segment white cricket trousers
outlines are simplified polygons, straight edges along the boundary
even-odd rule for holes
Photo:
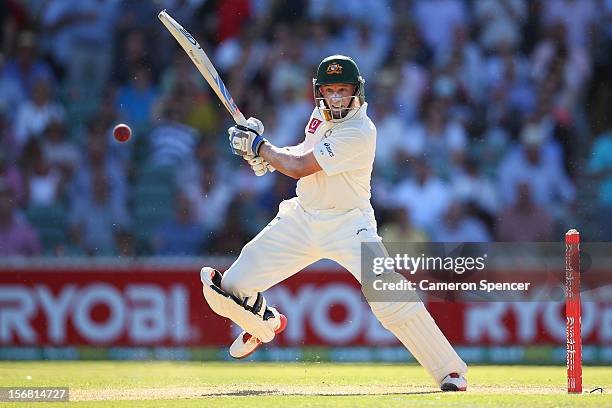
[[[277,216],[255,237],[243,248],[240,255],[223,276],[222,288],[241,298],[253,296],[258,292],[262,292],[291,276],[320,259],[325,258],[334,260],[353,274],[357,280],[361,282],[360,272],[361,266],[361,242],[381,242],[381,238],[377,235],[375,219],[359,209],[354,209],[347,212],[329,211],[307,211],[300,205],[297,197],[281,202]]]
[[[241,298],[255,296],[298,272],[319,259],[326,258],[336,261],[345,268],[361,283],[361,242],[380,242],[380,256],[388,256],[381,239],[377,234],[375,216],[356,208],[346,212],[305,210],[295,198],[281,202],[276,218],[244,247],[239,257],[224,274],[221,285],[223,289]],[[465,374],[467,365],[461,360],[415,293],[415,300],[407,302],[377,301],[369,303],[373,312],[381,323],[399,339],[439,385],[444,377],[451,373]]]

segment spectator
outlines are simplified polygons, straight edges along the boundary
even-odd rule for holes
[[[53,94],[50,83],[41,76],[35,80],[33,87],[33,95],[32,100],[23,102],[18,109],[14,127],[14,135],[18,146],[21,147],[31,138],[39,139],[49,122],[63,119],[64,115],[64,110],[62,106],[53,99]]]
[[[185,99],[183,90],[177,89],[165,100],[161,104],[164,120],[150,132],[148,143],[150,151],[149,156],[149,163],[155,165],[164,165],[171,166],[184,165],[194,160],[194,152],[197,141],[197,135],[194,129],[183,124],[189,102]]]
[[[588,171],[594,179],[599,181],[598,203],[599,209],[599,222],[601,234],[601,238],[605,241],[612,242],[612,217],[609,215],[612,214],[612,127],[598,137],[594,143],[588,164]]]
[[[154,254],[160,256],[196,256],[201,254],[205,247],[207,231],[202,225],[195,221],[192,213],[191,204],[187,196],[183,194],[179,194],[176,199],[175,206],[175,213],[172,218],[162,223],[155,234],[153,242]]]
[[[413,165],[415,177],[406,180],[398,184],[391,193],[393,205],[404,207],[411,216],[411,220],[417,228],[422,229],[428,232],[435,228],[441,220],[442,215],[450,204],[451,200],[449,186],[433,174],[429,166],[424,160],[416,160]]]
[[[136,29],[130,25],[123,34],[124,41],[120,42],[116,53],[116,58],[121,60],[122,64],[116,64],[113,73],[113,78],[117,83],[126,84],[132,80],[132,74],[140,68],[151,68],[154,63],[148,58],[149,52],[149,37],[146,30]],[[138,1],[141,12],[143,6],[146,7],[140,0],[131,0]],[[169,41],[165,46],[175,45]],[[126,5],[126,1],[121,1],[122,5]],[[130,16],[123,16],[127,19],[130,19]],[[152,14],[156,16],[159,11]],[[163,45],[158,44],[158,48]],[[180,52],[184,54],[181,48]]]
[[[119,161],[115,157],[111,156],[108,147],[108,137],[106,128],[104,123],[98,120],[92,120],[88,126],[88,130],[84,135],[87,139],[86,151],[84,155],[84,159],[69,184],[68,189],[70,201],[74,203],[82,197],[92,197],[93,193],[92,189],[94,174],[99,173],[104,174],[108,184],[107,186],[111,201],[118,207],[125,207],[127,202],[128,192],[127,177],[124,169]]]
[[[335,43],[334,38],[330,35],[326,22],[317,19],[312,22],[311,33],[312,40],[311,45],[304,50],[303,59],[304,64],[310,66],[315,66],[324,58],[335,53]]]
[[[532,66],[531,72],[534,79],[539,82],[543,81],[550,75],[553,70],[559,70],[561,74],[563,82],[565,86],[576,91],[580,90],[583,86],[585,81],[589,78],[591,71],[591,62],[584,46],[576,45],[568,45],[565,41],[565,26],[560,23],[552,24],[548,29],[547,34],[537,45],[533,53],[531,62]]]
[[[237,256],[240,249],[250,238],[249,234],[247,230],[247,226],[242,215],[246,212],[243,211],[244,199],[241,200],[239,196],[236,196],[229,205],[223,227],[213,235],[211,242],[210,253],[214,255],[222,255]]]
[[[450,181],[453,191],[453,195],[463,202],[470,202],[475,203],[478,208],[490,214],[496,214],[500,209],[500,204],[497,190],[495,184],[481,173],[475,160],[468,160],[452,174]]]
[[[455,161],[462,156],[467,147],[467,139],[465,131],[460,123],[451,119],[444,105],[441,101],[434,101],[427,109],[425,118],[423,123],[417,123],[411,127],[406,132],[406,141],[404,146],[404,150],[410,157],[425,157],[434,170],[435,174],[445,176],[449,172],[454,160]]]
[[[414,8],[414,16],[421,35],[427,44],[437,53],[447,50],[451,47],[452,41],[452,34],[456,26],[466,24],[468,16],[464,3],[460,0],[416,0]]]
[[[383,30],[391,26],[392,18],[392,8],[389,0],[362,0],[359,5],[361,7],[348,7],[341,2],[331,2],[324,0],[310,0],[308,3],[310,16],[313,20],[328,19],[335,21],[339,20],[352,22],[353,24],[362,21],[367,21],[378,31]],[[345,26],[351,24],[341,24]]]
[[[177,49],[172,58],[172,64],[169,66],[162,72],[160,80],[160,90],[165,94],[170,94],[178,87],[188,87],[192,88],[197,87],[203,87],[207,86],[205,80],[189,59],[185,57],[185,52],[181,49]],[[205,92],[205,94],[209,94],[209,92]]]
[[[516,191],[517,200],[515,204],[508,207],[500,214],[498,221],[495,227],[496,231],[496,238],[500,241],[523,242],[544,242],[553,241],[553,223],[549,214],[542,208],[537,206],[532,197],[529,185],[528,183],[519,183],[516,185],[517,193]]]
[[[484,79],[485,85],[489,91],[507,87],[514,84],[524,84],[529,79],[529,63],[528,59],[509,43],[502,43],[499,47],[486,58],[482,72]]]
[[[7,113],[12,117],[14,117],[18,107],[21,103],[30,96],[26,95],[20,85],[20,83],[10,76],[6,75],[5,71],[6,63],[4,55],[0,54],[0,110]]]
[[[527,181],[536,204],[552,214],[556,218],[560,218],[569,208],[575,198],[575,190],[562,165],[559,147],[551,141],[545,142],[545,136],[540,127],[528,123],[521,132],[521,145],[516,146],[507,153],[499,167],[499,187],[504,205],[509,206],[516,204],[517,200],[516,194],[517,184]]]
[[[236,68],[245,68],[244,76],[241,80],[250,82],[257,74],[265,60],[267,52],[267,48],[266,44],[258,39],[255,26],[243,26],[238,36],[227,38],[217,46],[214,61],[221,73],[227,73]]]
[[[351,33],[351,39],[342,43],[349,44],[345,53],[352,56],[360,68],[361,75],[365,78],[376,78],[376,72],[381,65],[382,61],[386,58],[389,50],[389,37],[385,30],[374,31],[370,24],[363,22],[358,27],[355,34]]]
[[[81,154],[76,145],[67,139],[67,131],[62,121],[53,119],[46,127],[42,144],[42,151],[44,156],[51,166],[59,168],[67,179],[71,179],[81,159]]]
[[[400,115],[408,120],[414,120],[417,116],[418,112],[422,109],[421,105],[429,90],[429,83],[431,74],[427,68],[427,65],[431,58],[431,50],[423,42],[415,28],[410,27],[401,27],[399,35],[405,38],[405,40],[397,43],[392,54],[397,60],[399,77],[394,80],[390,80],[390,86],[394,88],[394,101],[399,110]],[[387,76],[394,79],[388,71]]]
[[[218,24],[216,32],[218,36],[217,40],[221,42],[238,34],[240,30],[244,25],[245,20],[250,16],[251,9],[249,0],[235,0],[230,2],[219,2],[217,6]]]
[[[60,71],[63,77],[67,71],[72,49],[72,42],[75,29],[79,26],[85,25],[90,23],[96,19],[95,13],[91,11],[82,10],[77,7],[78,0],[50,0],[45,3],[41,12],[41,23],[44,35],[43,38],[46,50],[50,55],[56,69]]]
[[[520,45],[521,39],[521,28],[525,23],[527,15],[527,4],[525,0],[477,0],[474,4],[474,16],[480,25],[480,34],[479,41],[483,48],[488,51],[498,49],[502,44],[506,43],[516,47]]]
[[[116,233],[117,251],[119,257],[130,258],[135,258],[137,253],[136,252],[136,247],[134,234],[132,232],[125,229],[121,229]]]
[[[23,217],[21,217],[15,212],[16,204],[14,197],[14,193],[7,184],[0,179],[0,256],[32,256],[39,255],[41,250],[39,239],[36,232]]]
[[[19,87],[11,92],[12,98],[8,100],[15,105],[9,105],[9,107],[15,107],[21,102],[33,97],[36,83],[42,79],[51,86],[54,84],[54,78],[50,66],[38,57],[37,42],[37,37],[33,32],[25,31],[19,34],[16,57],[8,61],[2,72],[2,82],[13,84]]]
[[[55,62],[67,72],[67,84],[73,97],[80,101],[90,98],[95,99],[99,96],[108,80],[111,68],[116,23],[117,19],[118,2],[114,0],[51,0],[46,6],[42,19],[43,24],[53,40],[51,45]]]
[[[489,242],[491,239],[487,230],[483,223],[476,218],[466,214],[464,204],[459,201],[454,201],[447,209],[444,215],[442,224],[435,230],[433,237],[433,241],[440,242]]]
[[[390,217],[389,221],[380,227],[380,234],[383,238],[383,242],[393,243],[416,242],[427,242],[428,240],[427,234],[423,231],[413,226],[410,218],[409,211],[401,207],[390,208]]]
[[[454,37],[453,46],[444,52],[440,53],[436,56],[436,64],[444,74],[452,78],[458,89],[458,94],[470,101],[478,102],[482,100],[484,83],[480,73],[483,62],[482,53],[478,46],[470,40],[468,28],[464,26],[456,26]]]
[[[542,5],[542,19],[545,25],[549,26],[560,22],[566,25],[566,42],[567,46],[590,46],[592,40],[591,33],[595,32],[593,27],[597,15],[597,11],[595,1],[591,0],[545,0]]]
[[[153,108],[158,98],[158,92],[152,81],[150,69],[143,67],[138,67],[132,73],[128,84],[119,88],[116,98],[116,107],[118,112],[120,112],[120,119],[132,126],[135,132],[148,129],[150,123],[152,119]]]
[[[229,204],[234,196],[235,192],[230,182],[226,182],[219,167],[215,167],[214,162],[209,164],[199,166],[199,174],[187,184],[183,184],[183,190],[190,203],[193,210],[195,220],[205,229],[215,231],[222,228],[225,220]]]
[[[373,105],[374,111],[374,115],[378,134],[385,136],[376,138],[376,159],[374,163],[378,175],[379,173],[388,178],[392,178],[397,172],[398,162],[402,146],[408,142],[405,134],[407,125],[397,113],[394,108],[394,102],[390,94],[383,94],[377,102]]]
[[[274,116],[273,128],[277,129],[275,143],[283,143],[287,145],[296,145],[303,139],[304,133],[304,119],[308,118],[313,109],[312,102],[304,98],[301,92],[301,87],[288,87],[280,96],[279,105]]]
[[[15,202],[15,206],[18,207],[24,205],[26,196],[24,176],[21,169],[16,164],[13,159],[9,158],[5,150],[0,149],[0,183],[2,183],[12,191]]]
[[[26,188],[28,205],[33,206],[49,206],[59,204],[63,197],[65,182],[59,169],[52,166],[43,154],[37,142],[32,150],[33,154],[28,157],[29,164],[29,170],[26,175]]]
[[[526,65],[522,58],[515,58],[510,54],[506,54],[499,58],[492,57],[489,61],[490,74],[489,83],[489,96],[492,106],[490,110],[491,114],[491,123],[498,124],[502,123],[506,120],[510,120],[513,115],[524,115],[533,113],[536,107],[536,102],[537,96],[533,85],[526,74]]]
[[[294,197],[296,185],[294,181],[290,179],[276,175],[273,181],[273,185],[260,192],[255,194],[249,215],[250,224],[251,228],[256,235],[275,215],[277,211],[279,202]]]
[[[547,37],[540,41],[533,53],[531,62],[532,66],[531,73],[535,81],[542,87],[548,86],[552,82],[552,91],[555,95],[555,106],[572,113],[580,95],[584,90],[584,83],[591,77],[592,63],[584,46],[568,44],[565,41],[565,25],[558,23],[549,27]]]
[[[109,180],[102,168],[97,168],[92,175],[92,186],[89,194],[77,197],[73,202],[69,217],[71,228],[71,236],[74,244],[85,249],[86,253],[93,256],[111,256],[117,254],[118,246],[117,238],[120,231],[127,229],[130,221],[127,211],[123,203],[113,198],[110,192]]]

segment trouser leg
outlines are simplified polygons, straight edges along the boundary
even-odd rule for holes
[[[300,208],[293,200],[282,202],[276,218],[272,221],[250,242],[243,249],[239,257],[223,276],[210,267],[203,267],[200,274],[204,296],[212,310],[222,316],[229,318],[249,333],[264,342],[272,341],[279,325],[277,321],[280,315],[274,308],[267,308],[267,303],[262,292],[279,282],[296,273],[316,260],[316,255],[312,249],[308,221]]]
[[[264,291],[298,272],[318,259],[313,247],[307,216],[294,200],[288,200],[280,204],[278,216],[243,248],[239,257],[224,274],[221,284],[223,289],[240,298],[250,297]]]
[[[415,292],[404,293],[398,298],[393,294],[378,293],[374,296],[363,290],[374,314],[384,327],[394,334],[440,386],[444,377],[451,373],[466,374],[467,366],[455,351],[437,325]],[[362,215],[347,220],[346,225],[338,226],[334,235],[329,230],[325,236],[332,251],[323,255],[335,261],[348,270],[364,285],[376,278],[370,269],[362,271],[361,258],[362,242],[369,242],[366,250],[376,257],[385,257],[389,255],[376,232],[376,226],[366,217]],[[395,280],[403,278],[394,272],[389,271],[385,276]]]

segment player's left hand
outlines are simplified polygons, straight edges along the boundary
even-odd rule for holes
[[[247,121],[247,126],[236,125],[228,128],[230,146],[234,154],[242,156],[257,156],[260,146],[267,140],[262,137],[264,129],[262,122],[255,118],[249,118]]]

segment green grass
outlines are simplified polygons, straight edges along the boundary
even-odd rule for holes
[[[580,406],[601,407],[612,406],[612,397],[605,393],[612,387],[612,367],[584,367],[585,390],[600,386],[605,388],[604,394],[565,395],[566,374],[565,367],[519,366],[471,366],[468,375],[470,385],[467,393],[439,393],[421,367],[412,365],[307,363],[288,363],[284,364],[241,362],[236,363],[184,362],[0,362],[0,385],[5,386],[69,386],[72,398],[83,400],[66,403],[46,403],[35,406],[122,407],[271,407],[301,406],[314,407],[392,406],[513,407],[569,407]],[[0,404],[0,406],[25,407],[26,403]]]

